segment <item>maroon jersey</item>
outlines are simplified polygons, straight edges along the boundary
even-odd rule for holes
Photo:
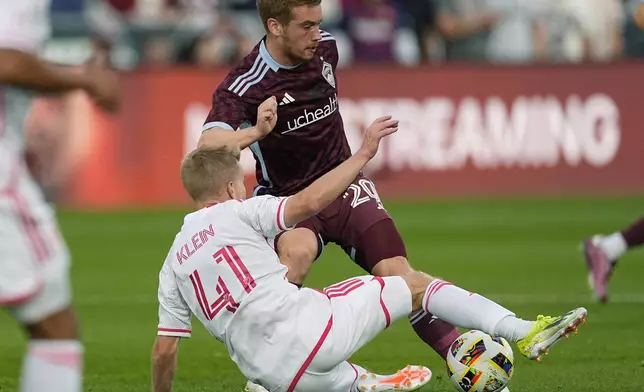
[[[338,53],[334,38],[328,33],[322,31],[322,39],[312,60],[294,67],[287,67],[279,64],[269,55],[263,39],[228,75],[213,94],[212,108],[204,125],[203,130],[216,127],[233,130],[249,127],[256,123],[258,106],[269,97],[276,96],[278,103],[278,121],[273,131],[263,139],[250,146],[256,161],[256,175],[259,185],[253,194],[289,195],[299,191],[350,157],[351,153],[344,131],[342,119],[338,109],[337,81],[334,76],[338,60]]]

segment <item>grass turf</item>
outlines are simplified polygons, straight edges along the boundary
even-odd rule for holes
[[[402,203],[388,203],[388,207],[407,244],[410,260],[418,268],[495,299],[527,319],[540,314],[558,314],[581,304],[589,309],[588,322],[574,338],[555,346],[542,364],[516,358],[516,373],[509,386],[513,392],[574,391],[620,392],[644,390],[644,341],[641,334],[644,323],[644,290],[641,283],[644,276],[644,253],[634,252],[623,259],[611,285],[614,302],[604,306],[592,302],[587,290],[584,267],[577,248],[579,240],[590,234],[620,229],[644,211],[644,198],[568,198],[532,200],[473,200]],[[149,391],[149,356],[156,329],[156,290],[158,270],[184,214],[179,211],[108,213],[60,212],[60,222],[74,257],[73,271],[75,302],[81,319],[86,353],[85,390],[97,392]],[[209,337],[203,328],[195,323],[194,338],[182,342],[175,392],[241,391],[244,379],[229,359],[223,346]],[[420,341],[406,322],[399,322],[357,353],[352,360],[377,372],[390,372],[408,363],[427,364],[435,373],[435,379],[422,391],[453,391],[452,385],[445,378],[444,362]],[[0,391],[15,391],[24,347],[23,334],[7,315],[0,314]],[[329,245],[306,282],[309,286],[320,287],[363,273],[337,248]]]

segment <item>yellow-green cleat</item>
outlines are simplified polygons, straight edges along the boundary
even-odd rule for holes
[[[519,350],[527,358],[540,361],[543,354],[547,354],[549,349],[562,338],[568,338],[570,333],[577,333],[577,329],[580,324],[585,322],[587,313],[585,308],[581,307],[568,312],[560,317],[552,317],[539,315],[533,326],[527,335],[516,343]]]

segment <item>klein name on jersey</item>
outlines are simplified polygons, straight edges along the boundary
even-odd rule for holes
[[[186,261],[201,247],[208,242],[209,236],[214,238],[215,232],[211,223],[207,228],[200,231],[196,233],[191,237],[191,241],[186,242],[180,249],[176,254],[177,260],[181,266],[185,260]]]
[[[334,96],[328,98],[328,103],[323,108],[319,108],[313,111],[310,111],[305,109],[302,115],[294,119],[287,121],[287,130],[281,133],[285,134],[310,125],[327,117],[338,110],[338,97],[335,93]]]

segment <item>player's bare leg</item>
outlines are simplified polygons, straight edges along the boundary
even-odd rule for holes
[[[287,278],[291,283],[301,286],[309,272],[310,268],[318,253],[318,244],[319,240],[311,230],[304,228],[296,228],[296,229],[283,233],[279,238],[277,245],[277,251],[280,257],[280,262],[289,268]]]
[[[403,276],[412,294],[412,310],[417,311],[422,309],[437,316],[441,319],[463,328],[479,330],[494,336],[500,336],[511,342],[515,343],[523,355],[530,359],[540,360],[542,355],[547,353],[550,347],[563,338],[576,331],[578,326],[585,321],[587,311],[583,308],[577,308],[559,317],[549,317],[539,316],[536,321],[524,320],[516,317],[514,313],[498,304],[478,294],[467,291],[448,282],[434,278],[422,272],[411,272]]]
[[[82,388],[82,376],[83,348],[78,339],[78,326],[75,314],[70,306],[39,321],[24,326],[30,337],[27,352],[24,360],[20,388],[20,392],[39,392],[53,390],[64,392],[80,392]]]
[[[627,229],[608,235],[596,235],[584,241],[583,246],[584,255],[588,271],[588,278],[590,287],[594,292],[597,299],[602,302],[606,302],[608,298],[607,284],[614,271],[619,259],[629,250],[641,246],[644,242],[644,218],[635,222]]]

